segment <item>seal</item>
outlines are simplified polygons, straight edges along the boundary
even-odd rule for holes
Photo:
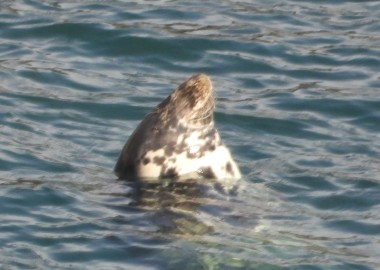
[[[213,179],[223,182],[241,179],[241,174],[229,150],[222,142],[219,134],[214,125],[213,117],[215,105],[215,101],[211,79],[206,74],[196,74],[183,83],[155,108],[151,113],[147,114],[130,137],[123,148],[114,169],[115,173],[119,178],[131,180],[148,179]]]

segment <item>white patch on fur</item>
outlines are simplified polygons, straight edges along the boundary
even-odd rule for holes
[[[203,128],[198,130],[194,130],[189,133],[179,134],[176,143],[180,146],[185,144],[185,149],[180,153],[173,152],[171,156],[166,156],[164,149],[159,149],[155,151],[149,151],[143,154],[142,158],[150,162],[142,162],[138,164],[137,173],[141,178],[158,178],[165,174],[170,168],[181,179],[185,177],[192,178],[197,178],[202,177],[202,171],[211,173],[217,180],[222,180],[222,184],[235,184],[237,180],[242,178],[238,167],[234,161],[228,148],[223,144],[217,131],[212,135],[216,136],[210,142],[208,138],[204,139],[204,135],[205,129]],[[207,141],[216,148],[213,150],[205,148],[205,143]],[[156,159],[164,159],[161,165]]]
[[[156,151],[148,151],[143,157],[149,159],[149,163],[145,164],[139,164],[138,169],[137,167],[139,177],[146,178],[156,178],[160,176],[162,165],[158,165],[154,162],[154,158],[157,157],[163,157],[165,156],[164,151],[163,149],[160,149]]]
[[[230,152],[228,148],[224,145],[220,145],[212,152],[208,152],[204,158],[203,156],[203,163],[210,167],[215,175],[217,179],[240,179],[241,175],[239,170],[236,164],[233,160]],[[227,167],[228,162],[231,166],[231,172],[228,172]]]
[[[204,144],[204,140],[199,138],[201,134],[200,132],[193,132],[184,140],[188,146],[184,152],[176,154],[175,152],[171,157],[165,156],[164,150],[160,149],[155,151],[148,151],[143,157],[149,159],[149,163],[139,165],[138,170],[139,176],[145,178],[156,178],[161,176],[163,166],[167,169],[173,168],[180,178],[185,175],[191,175],[194,177],[202,169],[209,168],[217,180],[224,180],[228,179],[233,180],[237,180],[241,178],[240,172],[230,153],[229,149],[224,145],[217,145],[214,151],[206,151],[202,157],[189,158],[187,153],[196,154]],[[156,158],[165,158],[162,164],[158,164],[153,160]],[[216,141],[211,143],[215,145],[219,143],[220,139],[219,135],[216,133]],[[178,144],[184,138],[178,138]],[[227,164],[230,164],[230,170],[227,169]]]

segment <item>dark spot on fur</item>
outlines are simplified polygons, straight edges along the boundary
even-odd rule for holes
[[[204,178],[209,179],[216,179],[216,177],[213,171],[210,167],[204,167],[206,168],[201,168],[199,172]]]
[[[176,126],[178,134],[186,133],[188,132],[188,128],[187,128],[183,125],[182,124],[178,124],[177,128]]]
[[[227,172],[231,174],[232,175],[233,175],[232,166],[230,162],[227,162],[226,167]]]
[[[165,159],[165,157],[159,157],[157,156],[153,158],[153,162],[158,165],[162,165],[164,163]]]
[[[187,152],[187,156],[186,154],[187,158],[192,159],[194,159],[198,156],[197,153],[190,153],[188,150]]]
[[[167,157],[168,157],[172,156],[175,151],[176,147],[174,146],[176,145],[171,144],[167,145],[164,149],[164,152]]]
[[[178,179],[176,178],[178,178],[178,174],[175,168],[172,168],[168,169],[165,173],[161,173],[160,178]]]
[[[215,128],[212,128],[212,129],[208,131],[208,132],[204,134],[204,138],[207,139],[211,140],[215,140],[216,136],[217,136],[217,132]]]
[[[174,151],[178,154],[180,154],[184,152],[188,147],[189,146],[185,143],[183,142],[181,143],[176,146],[176,150]]]
[[[142,162],[145,166],[146,165],[149,163],[150,163],[150,159],[148,158],[144,158]]]
[[[174,129],[178,130],[178,121],[177,117],[173,117],[175,118],[169,120],[168,123],[168,128]]]
[[[210,144],[208,148],[209,151],[215,151],[216,148],[214,144]]]
[[[199,157],[200,157],[204,156],[205,152],[210,151],[215,151],[216,147],[214,143],[210,141],[206,141],[199,150],[196,156]]]

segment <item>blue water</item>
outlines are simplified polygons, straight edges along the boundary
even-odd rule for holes
[[[380,1],[263,1],[140,1],[4,0],[0,5],[0,269],[345,269],[380,269]],[[211,187],[148,187],[139,195],[132,184],[117,180],[112,171],[121,148],[140,120],[186,78],[203,71],[212,77],[217,94],[216,123],[224,142],[229,145],[244,175],[236,194],[226,195]]]

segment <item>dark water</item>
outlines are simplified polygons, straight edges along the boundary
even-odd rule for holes
[[[0,269],[380,269],[380,1],[142,1],[132,2],[119,0],[103,1],[3,0],[0,4]],[[206,72],[212,77],[218,98],[216,121],[220,133],[233,152],[244,174],[237,196],[226,196],[211,187],[150,187],[136,197],[136,187],[116,179],[112,171],[120,149],[140,119],[185,79],[198,72]],[[137,198],[142,201],[135,207]]]

